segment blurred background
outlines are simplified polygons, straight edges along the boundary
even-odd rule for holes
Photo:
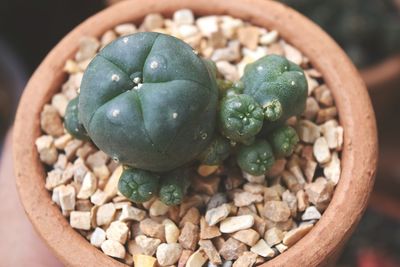
[[[338,266],[383,267],[400,266],[400,126],[399,122],[400,114],[400,75],[400,0],[281,0],[316,22],[333,37],[348,54],[360,71],[367,84],[373,102],[379,128],[380,160],[375,187],[368,209],[355,233],[350,240],[338,262]],[[3,144],[5,135],[11,126],[19,97],[29,77],[53,46],[67,33],[89,16],[118,1],[72,0],[38,0],[34,1],[12,0],[0,0],[0,151]]]

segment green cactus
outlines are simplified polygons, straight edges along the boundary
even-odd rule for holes
[[[295,129],[289,126],[285,125],[285,126],[280,127],[273,131],[269,134],[268,139],[271,145],[274,152],[274,155],[279,158],[280,157],[285,157],[290,156],[293,152],[295,147],[299,141],[299,137]]]
[[[145,32],[121,37],[102,49],[91,62],[84,74],[80,91],[79,110],[80,118],[92,141],[102,150],[121,163],[135,168],[158,172],[165,172],[176,168],[195,159],[211,142],[215,128],[218,93],[214,67],[196,55],[190,46],[172,36],[156,33]]]
[[[264,123],[262,132],[265,133],[284,123],[289,117],[299,115],[304,111],[308,92],[307,81],[304,72],[300,67],[283,57],[275,55],[268,55],[246,66],[243,77],[241,79],[244,85],[244,93],[253,97],[264,109],[264,115],[268,123]]]
[[[231,150],[231,146],[229,140],[217,134],[216,133],[213,140],[207,149],[201,154],[199,159],[203,164],[210,165],[218,165],[222,163],[225,159],[229,157]]]
[[[167,205],[177,205],[181,203],[184,197],[189,186],[190,186],[189,171],[187,168],[179,168],[168,173],[163,176],[161,182],[160,188],[159,195],[160,200]]]
[[[263,111],[259,104],[249,95],[239,94],[241,95],[234,95],[223,99],[220,104],[219,121],[222,132],[226,137],[234,141],[249,144],[253,141],[256,134],[262,129],[264,117]]]
[[[141,203],[150,200],[153,196],[157,194],[159,183],[159,175],[146,171],[129,167],[125,167],[120,178],[118,185],[118,189],[124,196],[128,198],[132,201],[137,203]]]
[[[82,123],[80,122],[79,117],[78,105],[79,99],[80,98],[76,97],[69,102],[66,109],[64,120],[64,126],[67,131],[74,137],[77,139],[84,140],[88,140],[89,138],[87,132],[84,127]]]
[[[266,173],[272,166],[275,161],[275,159],[271,145],[267,141],[260,139],[256,139],[255,142],[250,145],[242,145],[239,149],[237,156],[237,162],[242,171],[246,172],[253,175],[261,175]]]

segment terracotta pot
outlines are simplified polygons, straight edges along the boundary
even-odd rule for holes
[[[332,39],[313,23],[298,13],[278,3],[262,0],[150,0],[144,1],[134,0],[119,3],[101,12],[85,21],[64,38],[49,54],[33,75],[26,88],[20,103],[15,124],[14,141],[14,156],[18,190],[25,209],[37,231],[63,263],[70,266],[122,266],[122,264],[105,255],[93,247],[68,224],[56,205],[52,203],[49,192],[44,188],[45,170],[39,159],[35,146],[35,140],[40,134],[39,116],[42,108],[60,88],[66,77],[62,69],[66,60],[73,57],[77,49],[79,39],[84,35],[99,36],[107,30],[118,24],[126,22],[138,22],[148,13],[159,12],[168,17],[176,10],[182,8],[191,8],[196,15],[229,14],[259,26],[276,29],[280,32],[281,36],[298,48],[310,59],[312,63],[323,75],[326,82],[331,89],[337,105],[341,124],[344,128],[344,146],[342,154],[342,174],[330,205],[312,231],[286,252],[266,263],[265,266],[320,266],[329,262],[338,252],[355,227],[366,206],[374,181],[377,157],[377,137],[374,113],[364,84],[356,69],[344,53]]]

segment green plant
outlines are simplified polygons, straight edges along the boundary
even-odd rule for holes
[[[257,139],[250,145],[242,145],[239,149],[237,157],[237,162],[240,168],[244,171],[250,174],[255,175],[262,175],[266,173],[272,166],[275,161],[275,158],[270,144],[265,140],[261,139]]]
[[[80,98],[76,97],[69,102],[66,109],[64,120],[64,126],[67,131],[74,137],[78,139],[84,140],[88,140],[89,138],[87,133],[84,127],[80,121],[79,118],[78,103],[79,99]]]
[[[274,155],[279,158],[281,157],[290,156],[293,152],[295,147],[299,141],[299,138],[297,133],[294,128],[285,125],[285,126],[280,127],[275,130],[270,134],[269,133],[268,139],[271,145],[274,152]]]
[[[202,163],[208,165],[218,165],[222,163],[226,158],[228,158],[231,152],[231,146],[229,140],[223,137],[218,134],[215,134],[214,138],[211,143],[201,154],[199,158]]]
[[[181,203],[190,185],[189,174],[189,169],[182,167],[184,168],[179,168],[168,173],[163,176],[161,182],[159,194],[160,200],[164,203],[168,205],[176,205]]]

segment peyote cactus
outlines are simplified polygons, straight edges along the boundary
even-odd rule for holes
[[[298,66],[279,56],[267,56],[246,67],[245,74],[239,82],[217,80],[217,70],[213,62],[198,57],[189,46],[174,37],[157,33],[139,33],[122,37],[102,49],[92,60],[83,76],[79,97],[70,101],[65,115],[65,129],[78,139],[91,139],[98,147],[124,166],[118,185],[119,192],[134,202],[145,202],[156,196],[167,205],[177,205],[182,201],[190,185],[190,176],[191,164],[196,161],[208,165],[220,165],[230,156],[236,157],[236,162],[243,171],[253,175],[263,175],[269,170],[276,158],[290,155],[298,141],[297,135],[293,128],[283,125],[286,119],[303,111],[307,94],[307,83],[303,72]],[[262,129],[275,129],[262,137]],[[217,118],[219,126],[215,127]]]

